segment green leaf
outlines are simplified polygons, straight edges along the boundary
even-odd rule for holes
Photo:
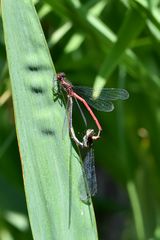
[[[144,19],[140,13],[136,10],[136,9],[132,8],[127,11],[125,19],[119,32],[117,41],[116,42],[107,56],[102,65],[98,75],[96,79],[95,84],[94,86],[97,91],[97,93],[100,92],[109,77],[119,62],[124,52],[129,46],[129,45],[133,39],[134,40],[136,36],[140,33],[143,28],[145,23]],[[94,96],[97,97],[97,95]]]
[[[11,80],[17,135],[22,164],[23,174],[27,203],[33,238],[38,240],[45,239],[49,240],[58,239],[97,239],[97,235],[93,209],[92,204],[88,205],[82,202],[80,198],[79,185],[79,180],[82,174],[81,164],[77,155],[71,145],[69,134],[63,138],[62,133],[65,110],[60,99],[53,101],[53,81],[55,74],[51,59],[37,15],[31,0],[2,0],[2,14],[10,76]]]

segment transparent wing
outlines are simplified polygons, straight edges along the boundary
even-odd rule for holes
[[[91,148],[87,151],[84,161],[84,169],[87,181],[89,191],[91,196],[94,196],[97,192],[97,186],[96,175],[95,168],[94,157],[94,153],[93,148]]]
[[[109,112],[113,111],[114,107],[113,103],[110,101],[103,100],[98,98],[99,99],[94,100],[93,98],[88,98],[84,96],[83,96],[86,100],[88,104],[97,110],[105,112]]]
[[[128,91],[124,89],[118,88],[104,88],[101,92],[101,93],[98,99],[109,101],[120,100],[124,100],[128,99],[129,95]],[[76,92],[80,94],[81,92],[81,95],[92,98],[93,90],[93,88],[80,86],[75,86],[74,85],[73,90]]]
[[[110,101],[121,100],[126,100],[129,96],[128,92],[124,89],[114,88],[104,88],[101,93],[99,97],[95,100],[92,98],[93,90],[92,88],[88,87],[75,86],[73,89],[76,93],[83,97],[91,106],[100,111],[108,112],[113,110],[114,108],[114,106],[112,102]]]
[[[79,110],[83,119],[85,125],[87,128],[87,121],[83,112],[79,104],[77,99],[75,97],[74,100],[75,100]]]
[[[80,199],[87,204],[90,204],[91,202],[91,197],[95,195],[97,192],[97,185],[96,176],[94,160],[94,153],[92,148],[89,148],[84,159],[84,161],[82,165],[82,171],[83,175],[81,177],[79,182],[80,192]]]

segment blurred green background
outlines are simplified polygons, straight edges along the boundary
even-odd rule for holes
[[[160,70],[159,66],[160,58],[160,0],[110,0],[106,1],[90,0],[86,1],[72,0],[49,0],[39,1],[34,1],[50,51],[57,72],[64,71],[73,84],[90,86],[97,85],[104,85],[100,78],[106,79],[105,86],[110,87],[123,87],[128,90],[130,97],[127,101],[115,103],[115,110],[110,113],[95,112],[103,128],[102,137],[95,145],[95,153],[98,184],[98,195],[93,199],[94,203],[99,239],[115,240],[120,239],[124,240],[131,239],[160,239],[160,114]],[[25,239],[32,239],[27,213],[23,185],[22,175],[15,128],[11,89],[6,56],[2,25],[1,10],[0,11],[0,240]],[[74,125],[77,131],[81,132],[79,121],[79,114],[76,110],[74,114]]]

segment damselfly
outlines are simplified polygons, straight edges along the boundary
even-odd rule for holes
[[[112,111],[114,108],[112,101],[119,100],[117,99],[123,100],[127,99],[129,96],[128,92],[124,89],[114,88],[104,88],[101,93],[98,99],[94,100],[92,96],[93,91],[92,88],[86,87],[79,87],[81,86],[74,87],[66,78],[64,73],[57,73],[57,80],[60,84],[63,89],[67,92],[68,102],[68,111],[69,129],[71,137],[77,145],[83,148],[87,148],[86,153],[83,164],[83,170],[85,177],[86,188],[87,192],[87,196],[83,195],[82,200],[86,200],[90,197],[95,195],[97,191],[97,184],[96,177],[94,160],[93,143],[95,140],[99,139],[102,128],[97,118],[90,107],[91,106],[96,109],[101,111],[108,112]],[[79,140],[76,135],[73,127],[72,120],[73,98],[83,103],[93,119],[98,129],[96,136],[93,129],[87,129],[82,141]]]
[[[94,137],[95,140],[99,138],[102,130],[102,128],[97,118],[90,107],[91,106],[97,110],[101,111],[108,112],[112,111],[114,108],[112,101],[119,100],[124,100],[128,99],[129,95],[127,91],[127,90],[119,88],[105,88],[102,90],[98,99],[93,99],[93,89],[89,87],[74,86],[66,79],[65,74],[66,73],[58,73],[57,76],[57,80],[60,84],[62,88],[66,91],[68,96],[72,97],[83,103],[86,108],[90,114],[98,128],[98,133]]]

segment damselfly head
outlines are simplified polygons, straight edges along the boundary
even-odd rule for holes
[[[62,73],[58,73],[57,76],[57,80],[61,81],[65,79],[65,75],[66,76],[64,72],[60,72]]]

